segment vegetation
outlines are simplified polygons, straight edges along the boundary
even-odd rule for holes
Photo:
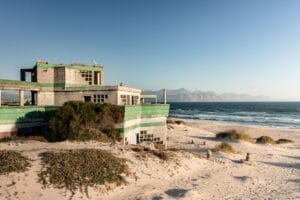
[[[54,116],[50,121],[50,126],[52,131],[50,137],[52,141],[56,141],[73,140],[82,141],[95,140],[105,142],[113,141],[117,141],[121,140],[121,136],[119,132],[115,129],[115,124],[123,122],[124,112],[124,107],[115,105],[107,104],[96,104],[89,102],[81,102],[71,101],[66,103],[61,107],[58,110]]]
[[[293,141],[288,139],[279,139],[275,142],[278,144],[291,143],[293,143]]]
[[[160,149],[154,150],[149,149],[151,148],[140,146],[135,146],[131,148],[131,150],[137,153],[138,153],[138,157],[142,157],[144,158],[148,156],[149,155],[153,155],[164,161],[167,161],[171,159],[172,157],[172,153],[170,152],[165,151]]]
[[[42,169],[38,176],[40,177],[39,181],[46,186],[51,184],[58,188],[66,188],[74,194],[76,190],[84,191],[88,197],[88,187],[96,185],[103,185],[109,183],[115,183],[119,185],[125,182],[123,175],[124,173],[128,174],[128,169],[124,159],[118,158],[108,152],[103,150],[89,149],[82,149],[80,150],[69,150],[57,152],[45,152],[41,154],[42,158]]]
[[[229,144],[225,142],[222,142],[222,143],[214,147],[216,148],[212,149],[215,151],[221,151],[227,153],[234,153],[235,151],[233,147]]]
[[[26,157],[22,156],[21,153],[15,151],[9,150],[1,150],[0,153],[0,175],[7,174],[13,172],[23,172],[27,170],[30,166],[30,160]]]
[[[168,119],[167,122],[167,124],[174,124],[181,125],[181,124],[185,125],[186,123],[182,120],[174,120]]]
[[[229,130],[222,132],[216,134],[216,138],[221,139],[237,140],[241,140],[245,141],[252,142],[252,141],[251,137],[247,134],[244,133],[244,132],[234,129],[230,130]]]
[[[275,142],[271,137],[267,136],[262,136],[256,139],[256,143],[267,144],[275,144]]]

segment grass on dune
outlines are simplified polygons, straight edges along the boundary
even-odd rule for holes
[[[221,151],[227,153],[234,153],[235,151],[233,147],[229,144],[225,142],[222,142],[221,144],[214,146],[216,147],[212,150],[217,151]]]
[[[104,185],[112,183],[119,185],[126,182],[124,177],[128,172],[128,168],[125,160],[114,156],[112,153],[103,150],[91,149],[81,149],[79,150],[67,150],[56,152],[45,152],[39,155],[42,157],[42,169],[39,175],[39,181],[46,186],[50,185],[50,184],[57,188],[67,188],[74,195],[76,190],[84,191],[88,197],[88,187],[98,185]]]
[[[262,136],[256,139],[256,143],[265,144],[275,144],[275,141],[273,140],[274,139],[268,136]]]
[[[222,132],[216,134],[216,138],[220,139],[237,140],[241,140],[245,141],[252,142],[252,138],[247,134],[243,132],[236,129],[231,129],[233,130],[229,130]]]
[[[275,142],[278,144],[292,143],[294,142],[292,140],[281,138],[283,139],[279,139]]]
[[[0,153],[0,175],[12,173],[10,172],[23,172],[27,171],[30,166],[30,159],[24,156],[19,152],[10,150],[1,150]]]

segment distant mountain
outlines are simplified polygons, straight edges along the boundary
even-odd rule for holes
[[[273,100],[272,98],[265,96],[260,95],[258,96],[249,95],[245,94],[227,93],[218,94],[213,92],[208,91],[208,92],[199,91],[199,90],[195,91],[191,91],[184,88],[180,88],[182,89],[168,90],[167,91],[167,101],[170,102],[198,102],[219,101],[268,101]],[[158,97],[158,101],[163,101],[163,93],[162,89],[157,91],[143,91],[143,94],[156,94]]]

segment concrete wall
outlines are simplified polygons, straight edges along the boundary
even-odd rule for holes
[[[50,68],[40,69],[38,67],[37,72],[37,82],[40,83],[52,83],[53,85],[54,81],[54,68]]]
[[[49,117],[53,115],[53,114],[57,108],[53,107],[0,107],[0,138],[9,136],[16,133],[19,129],[41,126],[45,125],[46,122]]]
[[[37,93],[37,105],[40,106],[53,106],[57,105],[55,103],[55,95],[53,91],[47,91],[41,92],[41,91]]]
[[[167,132],[166,122],[169,111],[169,105],[165,104],[155,104],[153,105],[145,105],[129,106],[125,106],[125,112],[123,128],[124,138],[124,143],[133,144],[137,144],[137,138],[141,138],[141,132],[146,130],[147,135],[153,135],[153,138],[157,139],[164,143],[166,142]]]

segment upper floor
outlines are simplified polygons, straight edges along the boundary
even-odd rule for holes
[[[41,86],[50,87],[66,87],[89,86],[99,86],[103,85],[103,77],[104,79],[103,71],[103,66],[99,65],[88,65],[76,63],[70,64],[55,64],[49,63],[45,61],[38,61],[33,68],[21,69],[20,74],[20,80],[23,81],[35,82],[40,83]]]

